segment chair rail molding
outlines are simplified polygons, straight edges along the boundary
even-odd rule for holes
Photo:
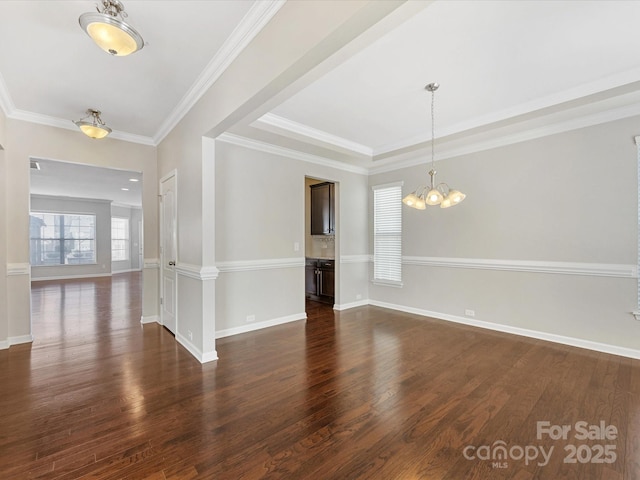
[[[30,275],[31,271],[29,263],[8,263],[6,268],[7,276]]]
[[[439,267],[511,271],[522,272],[556,274],[612,277],[627,278],[638,278],[638,269],[637,265],[569,262],[514,260],[486,259],[433,257],[403,256],[402,261],[404,265],[430,266]]]
[[[291,258],[260,259],[252,260],[224,261],[216,264],[221,273],[246,271],[267,270],[282,268],[290,268],[305,267],[305,257],[293,257]]]
[[[159,269],[160,267],[160,260],[157,258],[145,258],[144,261],[143,267],[146,269]]]
[[[195,265],[184,263],[179,262],[176,266],[176,271],[179,275],[191,278],[198,280],[217,280],[220,270],[215,266],[203,266]]]

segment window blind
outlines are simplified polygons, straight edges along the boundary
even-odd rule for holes
[[[402,259],[402,199],[401,184],[373,187],[374,195],[374,281],[380,281],[384,283],[400,284],[402,277],[401,263]]]

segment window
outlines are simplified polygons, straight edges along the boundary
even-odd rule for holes
[[[95,234],[96,226],[96,215],[64,214],[33,212],[30,215],[30,255],[31,265],[57,265],[96,264]]]
[[[129,250],[129,219],[127,218],[112,217],[111,228],[112,261],[126,261],[130,259]]]
[[[401,264],[402,260],[402,201],[401,182],[373,187],[374,197],[374,283],[388,284],[401,286],[402,272]]]

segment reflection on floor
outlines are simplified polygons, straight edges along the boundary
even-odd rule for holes
[[[142,272],[129,272],[106,277],[98,277],[86,279],[33,281],[31,289],[32,329],[36,343],[56,342],[74,337],[103,334],[116,330],[139,325],[142,312]]]
[[[330,317],[331,320],[333,320],[334,313],[333,306],[325,303],[314,301],[306,298],[305,310],[307,315],[307,319],[309,320],[321,318],[326,318]]]

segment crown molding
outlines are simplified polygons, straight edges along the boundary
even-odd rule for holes
[[[154,136],[154,144],[158,145],[171,131],[203,95],[224,72],[233,61],[279,10],[285,4],[287,0],[269,0],[265,1],[255,2],[251,8],[198,78],[171,113],[168,118],[164,121]]]
[[[78,131],[77,127],[72,121],[50,116],[35,113],[17,109],[15,109],[6,117],[16,120],[64,129],[74,131]],[[154,140],[150,137],[114,130],[106,138],[113,139],[150,146],[155,146]]]
[[[16,108],[12,100],[3,78],[0,73],[0,107],[3,111],[6,117],[15,120],[23,121],[31,123],[77,131],[77,128],[72,121],[46,115],[39,114],[22,110]],[[109,138],[151,146],[155,146],[154,140],[150,137],[114,130],[109,136]]]
[[[556,121],[551,120],[542,126],[531,128],[524,127],[518,132],[500,135],[491,135],[487,138],[461,146],[448,148],[444,145],[439,146],[437,161],[496,148],[535,139],[610,122],[640,115],[640,101],[632,104],[585,115],[573,115],[568,119]],[[394,158],[375,161],[375,165],[369,169],[369,174],[385,173],[405,168],[426,164],[428,160],[423,151],[407,154],[407,159],[401,160]]]
[[[218,52],[161,126],[153,137],[149,137],[115,130],[110,134],[109,138],[151,146],[157,146],[220,76],[249,43],[286,2],[286,0],[263,0],[254,4]],[[6,117],[10,118],[43,125],[75,130],[75,125],[70,125],[68,120],[16,109],[2,76],[0,74],[0,105]]]
[[[288,119],[271,113],[267,113],[254,122],[254,126],[261,128],[260,124],[271,126],[280,129],[338,147],[356,153],[372,157],[374,153],[372,148],[323,131]]]
[[[364,175],[368,175],[368,169],[310,154],[251,139],[237,135],[228,133],[224,133],[215,138],[216,140],[271,154],[278,155],[319,165],[340,170]]]
[[[597,102],[551,113],[519,122],[508,132],[491,131],[478,135],[479,139],[464,145],[453,145],[439,144],[437,161],[496,148],[623,119],[640,115],[640,99],[634,94],[628,94],[629,103],[619,106],[613,106]],[[366,170],[366,174],[373,175],[426,164],[428,160],[427,150],[424,148],[396,155],[377,161],[374,156],[416,146],[431,141],[430,135],[417,137],[384,147],[378,151],[367,147],[276,115],[266,114],[257,121],[297,135],[305,136],[310,139],[320,141],[361,154],[370,155],[373,151],[373,166],[358,171]],[[441,130],[440,138],[444,139],[448,136],[462,134],[467,130],[481,125],[470,121]],[[254,146],[244,145],[255,149],[267,151],[266,143],[258,142],[245,138],[242,142],[252,142]],[[273,151],[290,157],[302,159],[299,155],[307,155],[297,150],[295,154]],[[219,139],[233,143],[240,141],[224,137]],[[342,168],[332,164],[326,164],[335,168]],[[534,108],[532,103],[526,108]],[[282,147],[272,146],[278,150]],[[325,162],[333,162],[324,158]],[[496,116],[492,121],[498,121]],[[492,120],[487,116],[486,121]],[[541,101],[539,106],[546,102]]]
[[[568,110],[572,110],[570,103],[579,103],[585,99],[597,97],[608,92],[618,91],[613,98],[626,88],[637,83],[640,76],[640,68],[636,68],[558,92],[510,107],[466,120],[452,126],[438,129],[440,138],[474,129],[480,127],[507,121],[535,112],[539,112],[565,104]],[[392,152],[418,144],[431,141],[431,133],[426,131],[425,133],[388,144],[374,150],[374,157]],[[596,106],[599,100],[595,99],[593,103]]]

